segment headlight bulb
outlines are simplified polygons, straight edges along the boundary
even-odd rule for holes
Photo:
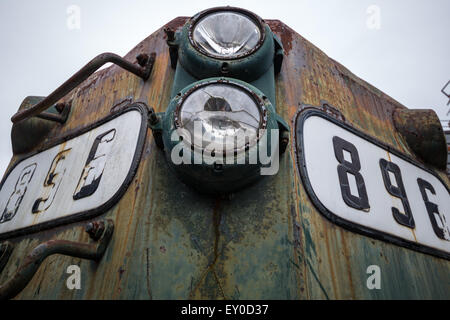
[[[256,102],[254,97],[246,90],[233,84],[221,83],[214,84],[208,84],[197,88],[190,93],[181,104],[179,111],[179,116],[178,127],[186,129],[184,132],[189,134],[182,135],[184,142],[191,144],[196,150],[203,150],[209,145],[221,146],[215,150],[219,153],[238,153],[253,145],[257,142],[258,132],[263,122],[263,118],[261,108]]]
[[[246,55],[256,48],[262,37],[260,27],[251,19],[242,13],[230,11],[218,11],[220,12],[211,13],[203,17],[194,25],[193,34],[193,40],[195,45],[199,48],[205,51],[210,55],[217,58],[226,59],[231,59]]]

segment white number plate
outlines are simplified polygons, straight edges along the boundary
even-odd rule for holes
[[[119,114],[102,122],[88,131],[84,130],[77,135],[46,150],[35,154],[19,162],[9,172],[5,177],[0,187],[0,237],[4,238],[13,234],[26,232],[37,227],[53,226],[59,222],[71,220],[76,217],[92,216],[103,212],[115,203],[121,196],[132,179],[140,159],[146,131],[146,110],[137,105]]]
[[[310,197],[321,212],[336,223],[361,233],[379,238],[425,252],[449,258],[450,248],[450,195],[447,187],[437,175],[397,151],[388,151],[387,147],[352,128],[318,111],[306,111],[297,119],[297,142],[301,175]]]

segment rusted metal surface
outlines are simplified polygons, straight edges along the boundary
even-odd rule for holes
[[[11,243],[7,242],[4,242],[0,244],[0,273],[2,272],[8,261],[10,256],[13,249],[13,247]]]
[[[417,109],[413,110],[405,109],[396,109],[393,114],[394,124],[398,132],[400,132],[406,143],[417,156],[426,163],[443,170],[446,168],[447,162],[447,146],[441,123],[438,117],[434,111],[429,109]]]
[[[114,228],[114,223],[110,220],[106,222],[106,227],[104,222],[92,222],[88,225],[99,225],[103,224],[103,228],[98,228],[101,232],[96,240],[101,240],[96,244],[87,244],[64,240],[50,240],[39,245],[35,248],[25,257],[23,262],[12,278],[0,286],[0,300],[9,299],[15,297],[28,283],[32,278],[43,261],[49,256],[55,254],[60,254],[88,260],[99,261],[102,257],[110,241],[113,234]]]
[[[52,129],[59,125],[57,124],[63,122],[58,120],[66,120],[70,110],[70,104],[67,104],[67,107],[60,111],[65,113],[65,117],[60,114],[45,112],[42,113],[38,116],[27,119],[18,123],[13,124],[11,134],[11,142],[14,155],[15,154],[23,154],[32,151],[35,146],[45,140]],[[45,97],[33,96],[29,96],[24,99],[19,108],[19,110],[25,110],[42,101]],[[59,113],[55,104],[54,111]]]
[[[150,56],[142,53],[136,57],[137,60],[140,66],[131,63],[117,55],[112,53],[102,53],[93,59],[54,91],[37,104],[29,108],[22,110],[13,116],[11,120],[13,124],[31,117],[31,116],[38,115],[62,98],[84,81],[98,69],[105,64],[109,62],[113,63],[130,72],[142,78],[144,81],[148,79],[154,62],[154,53]]]
[[[133,182],[119,202],[101,217],[113,220],[116,232],[100,264],[65,256],[55,255],[46,259],[27,286],[17,295],[17,299],[251,299],[336,299],[449,298],[450,267],[448,261],[354,233],[334,224],[321,215],[311,202],[301,181],[296,165],[295,143],[288,144],[286,152],[280,159],[280,169],[277,175],[266,177],[250,187],[226,197],[211,197],[202,195],[181,183],[170,170],[148,129],[144,152]],[[265,20],[284,45],[285,55],[281,69],[276,79],[277,111],[291,126],[301,105],[320,106],[323,99],[328,102],[330,114],[336,114],[348,124],[418,160],[395,127],[392,115],[396,109],[405,107],[360,79],[278,20]],[[96,72],[60,102],[72,101],[72,113],[65,125],[52,128],[49,136],[55,137],[79,130],[107,116],[112,109],[125,107],[129,101],[143,101],[157,112],[164,112],[169,102],[174,72],[171,66],[164,28],[179,30],[187,18],[176,18],[136,46],[124,59],[130,60],[141,53],[156,52],[156,58],[150,78],[145,81],[115,66]],[[80,222],[10,239],[15,246],[8,265],[0,275],[0,283],[4,283],[24,260],[25,254],[40,244],[53,239],[87,242],[88,237]],[[68,290],[65,285],[65,269],[72,264],[80,265],[83,285],[82,290]],[[381,266],[382,290],[369,290],[366,286],[368,265]],[[447,184],[449,179],[444,171],[435,170]],[[41,148],[50,141],[41,141],[35,148]],[[296,141],[292,129],[289,141]],[[19,159],[16,154],[10,165]]]
[[[366,237],[360,236],[337,226],[325,219],[312,204],[297,174],[292,177],[296,199],[292,230],[299,229],[301,246],[296,254],[302,283],[301,287],[304,298],[356,299],[367,298],[449,298],[450,290],[439,283],[449,282],[449,261],[418,253]],[[320,106],[322,100],[326,100],[340,112],[348,124],[418,160],[416,156],[409,150],[393,123],[392,114],[395,109],[405,107],[380,91],[357,77],[341,65],[328,57],[322,52],[281,22],[277,21],[270,21],[270,26],[280,37],[287,53],[278,81],[277,99],[281,99],[286,107],[283,116],[292,122],[295,114],[301,104]],[[369,265],[379,265],[382,271],[382,290],[368,290],[362,280],[367,278],[366,270]],[[448,179],[443,171],[437,171],[441,178],[448,184]],[[292,158],[296,156],[291,148]]]

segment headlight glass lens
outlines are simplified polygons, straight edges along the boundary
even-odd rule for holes
[[[221,153],[239,152],[256,143],[258,138],[257,134],[261,124],[261,109],[253,98],[248,92],[241,88],[233,85],[221,83],[219,84],[211,84],[200,87],[188,95],[181,106],[180,113],[181,127],[186,130],[181,134],[185,142],[191,144],[197,149],[213,148],[216,152]]]
[[[209,54],[218,58],[234,58],[238,56],[244,55],[256,47],[261,38],[261,32],[257,24],[251,19],[245,15],[237,12],[227,11],[208,14],[199,20],[194,27],[193,36],[193,40],[196,45],[204,50]]]

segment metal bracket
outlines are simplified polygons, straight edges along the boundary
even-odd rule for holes
[[[176,37],[175,31],[170,28],[165,28],[164,31],[166,35],[167,39],[167,44],[169,47],[169,52],[171,63],[171,67],[175,70],[177,65],[178,59],[178,45]]]
[[[284,56],[284,51],[282,43],[280,39],[275,34],[273,35],[275,48],[274,65],[274,71],[275,75],[279,73],[281,70],[281,68]]]
[[[55,105],[55,109],[60,113],[58,114],[53,113],[46,111],[45,111],[35,116],[37,117],[45,120],[54,121],[63,124],[66,122],[70,113],[71,105],[71,103],[59,103]]]
[[[396,108],[393,113],[393,122],[396,129],[404,140],[412,152],[425,163],[433,166],[441,170],[445,170],[447,166],[447,152],[448,154],[446,139],[439,119],[434,110],[430,109],[410,109]]]
[[[275,113],[275,118],[277,122],[279,130],[280,135],[279,136],[279,155],[283,154],[286,150],[287,146],[289,142],[290,134],[290,130],[289,126],[285,120],[279,115]]]
[[[153,136],[155,140],[155,142],[158,147],[163,150],[164,149],[164,145],[162,137],[162,119],[164,115],[164,113],[156,113],[154,109],[151,107],[148,108],[149,114],[149,121],[148,125],[152,130]]]
[[[102,53],[93,59],[59,87],[44,99],[32,107],[18,112],[11,118],[11,122],[15,123],[40,114],[66,95],[85,80],[99,68],[105,64],[111,62],[132,73],[142,78],[144,81],[148,79],[152,70],[156,55],[155,52],[149,55],[145,54],[139,54],[136,58],[139,65],[134,64],[113,53]]]
[[[98,231],[102,229],[101,226],[104,225],[103,232],[97,243],[88,244],[64,240],[50,240],[35,247],[25,258],[23,262],[12,278],[2,285],[0,285],[0,300],[11,299],[23,290],[37,271],[39,267],[46,258],[54,254],[61,254],[84,259],[99,261],[103,256],[112,237],[114,229],[114,225],[112,220],[108,220],[104,222],[91,223],[87,225],[86,230],[94,239],[92,232],[98,237]]]
[[[10,257],[12,252],[13,246],[10,242],[5,242],[0,245],[0,273],[2,272],[8,261]]]

